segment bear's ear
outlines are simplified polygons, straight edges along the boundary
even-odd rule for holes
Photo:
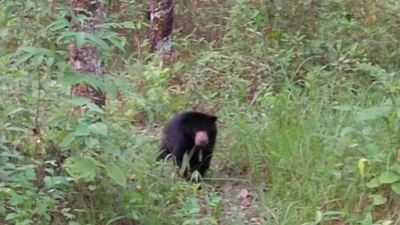
[[[211,121],[214,122],[216,122],[218,119],[218,117],[216,116],[209,116]]]

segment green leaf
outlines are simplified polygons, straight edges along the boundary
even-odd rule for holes
[[[198,207],[193,207],[189,209],[189,214],[197,214],[201,212],[201,209]]]
[[[123,46],[119,40],[115,37],[110,37],[106,39],[108,40],[115,46],[123,52],[125,52],[125,50]]]
[[[100,107],[95,104],[91,103],[87,103],[86,105],[88,108],[89,109],[96,112],[100,113],[104,113],[104,112]]]
[[[40,55],[48,57],[55,57],[55,53],[50,50],[45,48],[34,47],[32,46],[28,46],[24,47],[20,47],[19,49],[28,53],[30,53],[34,55]]]
[[[36,173],[34,169],[32,168],[26,168],[24,171],[24,176],[29,180],[35,180],[36,178]]]
[[[391,167],[390,165],[390,170],[396,172],[398,174],[400,174],[400,165],[392,165]]]
[[[77,32],[73,31],[66,31],[62,33],[57,40],[57,42],[64,43],[62,42],[67,42],[73,40],[75,38],[76,40]]]
[[[7,214],[7,210],[4,205],[0,205],[0,215],[3,216]]]
[[[398,182],[394,183],[391,185],[391,187],[392,191],[399,195],[400,197],[400,183]]]
[[[79,124],[76,128],[75,133],[74,131],[75,136],[88,136],[90,132],[89,131],[89,125],[87,124],[81,123],[83,124]]]
[[[20,112],[25,111],[25,109],[21,107],[14,109],[6,114],[6,116],[9,116],[20,113]]]
[[[112,161],[111,163],[106,165],[106,171],[109,177],[113,180],[119,185],[123,187],[126,187],[126,183],[127,183],[126,177],[123,172],[121,168],[114,163]]]
[[[75,139],[75,137],[74,133],[69,133],[69,134],[65,136],[60,144],[60,147],[66,147],[70,145]]]
[[[315,215],[315,219],[314,220],[315,224],[317,224],[321,222],[323,218],[323,213],[319,210],[318,210]]]
[[[20,216],[16,213],[10,213],[6,216],[5,220],[9,221],[12,220],[13,220],[19,217]]]
[[[87,148],[94,148],[99,145],[99,140],[91,137],[87,137],[89,138],[85,138],[84,141],[85,144]]]
[[[71,100],[68,101],[74,105],[79,105],[79,106],[91,103],[91,100],[88,98],[87,98],[80,96],[74,96],[76,95],[72,96]]]
[[[142,22],[139,22],[134,25],[136,25],[136,29],[140,30],[142,27]]]
[[[58,30],[63,29],[69,25],[68,21],[64,18],[60,19],[50,24],[48,27],[49,28],[53,31],[57,31]]]
[[[378,158],[379,152],[380,152],[379,149],[378,145],[377,145],[374,143],[369,143],[371,144],[367,144],[366,147],[368,155],[371,158]]]
[[[75,84],[80,83],[85,80],[83,79],[85,78],[84,76],[80,76],[73,74],[68,73],[63,76],[62,77],[61,82],[65,85],[69,85],[67,86]]]
[[[373,225],[372,217],[371,213],[367,213],[367,214],[363,222],[362,221],[362,225]]]
[[[46,124],[47,122],[47,125],[51,126],[55,126],[61,124],[68,119],[67,115],[63,114],[59,115],[60,114],[54,114],[49,117],[48,118]]]
[[[56,62],[56,66],[57,68],[60,72],[64,72],[66,69],[68,65],[66,62]]]
[[[342,105],[340,106],[334,106],[331,108],[339,111],[352,111],[354,108],[354,106],[348,105]]]
[[[43,62],[44,60],[44,56],[42,55],[37,55],[33,57],[33,62],[36,67],[40,66]]]
[[[50,58],[45,58],[45,62],[48,67],[50,67],[54,64],[55,60],[53,57],[48,57]]]
[[[104,82],[99,79],[98,78],[98,77],[88,74],[83,76],[81,75],[79,75],[83,77],[83,82],[87,84],[93,88],[97,91],[101,91],[104,92],[106,91]]]
[[[76,42],[77,48],[79,48],[83,47],[83,46],[86,42],[86,33],[84,32],[77,32],[76,35]]]
[[[15,131],[20,132],[27,133],[25,128],[23,128],[12,126],[7,126],[5,129],[5,130],[10,131]]]
[[[8,6],[4,11],[5,17],[7,18],[11,16],[12,14],[16,12],[16,5],[14,4],[12,4]]]
[[[374,178],[367,183],[366,184],[367,187],[372,189],[373,188],[379,187],[380,185],[378,178]]]
[[[340,137],[344,137],[349,133],[354,133],[358,131],[354,128],[352,127],[346,127],[342,129],[340,133]]]
[[[181,224],[184,225],[189,225],[198,224],[199,222],[195,219],[187,219]]]
[[[386,203],[387,199],[381,195],[374,195],[373,198],[373,202],[374,206],[381,205],[385,203]]]
[[[98,122],[91,124],[89,127],[89,131],[94,134],[101,134],[105,136],[107,136],[108,132],[108,128],[107,127],[104,123],[100,122]]]
[[[78,160],[73,164],[72,169],[76,172],[80,174],[85,177],[94,177],[97,167],[96,161],[92,158],[88,157],[86,158],[85,158]]]
[[[47,36],[47,30],[46,28],[43,28],[39,29],[36,33],[36,38],[38,38],[38,39],[43,37],[43,38]]]
[[[110,48],[108,44],[104,41],[97,37],[91,34],[87,34],[86,36],[88,40],[89,40],[93,43],[94,43],[100,47],[104,50],[108,50]]]
[[[112,98],[116,99],[118,96],[118,92],[117,88],[113,82],[111,80],[110,82],[106,82],[105,84],[107,91],[107,92]]]
[[[373,107],[359,111],[357,114],[359,120],[363,121],[372,120],[379,118],[383,116],[387,113],[392,109],[390,106],[383,106],[379,107]]]
[[[17,66],[25,62],[31,58],[34,54],[30,53],[26,53],[24,54],[23,54],[19,57],[18,58],[15,63],[16,67]]]
[[[381,173],[379,177],[379,182],[382,184],[390,184],[396,182],[400,180],[400,176],[397,174],[393,172],[389,171],[384,171],[386,172]]]

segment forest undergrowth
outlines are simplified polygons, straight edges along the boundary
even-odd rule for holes
[[[326,2],[302,1],[296,4],[283,0],[268,4],[262,1],[237,1],[233,4],[223,0],[203,2],[202,11],[194,13],[188,2],[177,1],[173,43],[173,55],[168,62],[148,52],[148,26],[141,16],[141,7],[131,5],[125,9],[132,12],[117,20],[110,14],[104,28],[115,28],[124,35],[120,44],[127,43],[125,53],[113,46],[103,55],[106,74],[107,103],[104,111],[82,98],[70,96],[70,85],[80,80],[97,85],[95,79],[72,76],[63,54],[64,45],[57,43],[65,32],[50,26],[55,21],[62,21],[61,14],[48,10],[46,0],[20,5],[7,1],[1,2],[0,62],[0,224],[152,224],[275,224],[279,225],[344,224],[383,225],[400,224],[399,205],[400,186],[399,103],[400,33],[398,17],[399,3],[395,1],[344,1]],[[185,110],[194,110],[217,115],[219,132],[211,169],[201,184],[189,183],[177,176],[171,163],[155,163],[163,125],[175,114]],[[71,111],[72,106],[86,104],[89,111],[76,118]],[[100,116],[101,122],[92,123]]]

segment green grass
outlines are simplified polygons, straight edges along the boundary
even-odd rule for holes
[[[332,108],[339,103],[353,102],[354,97],[349,90],[335,95],[337,103],[333,103],[326,97],[321,97],[327,88],[313,87],[307,96],[293,95],[289,92],[267,96],[251,107],[248,103],[233,104],[225,103],[223,108],[215,113],[220,117],[218,142],[211,172],[205,183],[223,190],[222,185],[226,188],[223,195],[213,189],[206,188],[198,196],[192,187],[183,191],[177,187],[172,190],[171,186],[176,186],[167,178],[173,171],[164,174],[166,177],[160,179],[159,174],[151,170],[138,173],[151,173],[151,181],[145,180],[155,186],[154,193],[164,189],[167,196],[174,196],[188,204],[187,195],[203,199],[205,194],[212,197],[222,196],[235,203],[226,203],[223,210],[230,211],[237,204],[250,209],[249,218],[268,218],[266,224],[302,224],[314,220],[316,212],[327,213],[322,223],[338,224],[344,221],[351,224],[364,219],[364,211],[372,203],[368,200],[366,191],[357,167],[359,158],[365,157],[359,149],[364,147],[356,139],[341,135],[345,127],[355,126],[356,121],[350,112],[336,111]],[[144,169],[150,160],[154,164],[157,145],[153,142],[144,151],[144,155],[134,160],[132,164]],[[387,147],[387,139],[381,139],[382,132],[388,132],[384,123],[376,123],[373,128],[380,132],[371,136],[379,146]],[[233,219],[230,223],[241,224],[242,219],[217,214],[214,218],[223,224],[229,224],[226,220]],[[250,202],[239,202],[236,195],[243,189],[249,190],[252,197]],[[166,217],[177,208],[164,206],[162,212],[157,207],[156,212]],[[205,210],[213,210],[213,206],[202,203]],[[156,136],[160,134],[160,130],[149,131]],[[187,186],[180,180],[181,188]],[[188,214],[186,219],[193,217]],[[354,143],[359,146],[351,147]],[[367,95],[367,92],[359,95]]]
[[[397,28],[397,2],[372,2],[298,3],[282,0],[271,5],[261,1],[237,1],[234,5],[205,1],[203,13],[195,13],[181,1],[177,1],[174,41],[174,50],[181,58],[171,63],[162,65],[156,56],[149,57],[148,46],[144,43],[148,30],[144,28],[133,31],[143,47],[128,38],[127,53],[104,53],[105,64],[124,102],[116,100],[116,91],[109,88],[106,112],[102,116],[104,124],[91,125],[91,118],[99,112],[91,111],[80,118],[71,117],[71,99],[68,93],[72,77],[60,68],[24,63],[17,67],[9,61],[22,56],[14,53],[22,42],[50,49],[49,43],[56,42],[59,32],[40,30],[52,22],[48,12],[28,2],[27,8],[41,13],[30,18],[2,4],[0,8],[12,14],[0,15],[0,21],[7,25],[1,33],[0,60],[0,203],[0,224],[152,224],[223,224],[275,224],[279,225],[344,224],[381,225],[398,220],[400,185],[400,171],[398,153],[399,102],[398,53],[400,34]],[[163,125],[176,113],[185,110],[198,110],[218,115],[219,135],[211,168],[202,184],[191,184],[178,177],[171,163],[157,163],[155,159]],[[70,153],[61,173],[56,172],[52,162],[66,152]],[[40,128],[40,135],[34,136],[32,128]],[[44,8],[49,7],[47,2],[37,1]],[[138,23],[139,17],[126,19]],[[131,12],[141,13],[132,6]],[[194,26],[198,33],[192,36]],[[379,19],[372,21],[374,14]]]

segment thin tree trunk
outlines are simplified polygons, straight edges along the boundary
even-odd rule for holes
[[[174,12],[174,4],[173,0],[152,0],[150,17],[152,29],[151,36],[151,51],[160,53],[165,54],[169,54],[172,48],[171,45],[172,32],[173,28]]]
[[[92,74],[99,79],[103,79],[103,71],[101,59],[101,55],[96,46],[88,44],[79,49],[76,47],[74,43],[69,44],[70,56],[70,62],[74,67],[75,74],[87,73]],[[100,0],[72,0],[71,7],[73,12],[77,17],[80,13],[88,17],[84,24],[71,21],[73,30],[88,33],[95,33],[98,29],[98,25],[102,23],[102,4]],[[84,83],[72,85],[72,94],[89,98],[99,107],[105,107],[106,95],[100,91]]]

